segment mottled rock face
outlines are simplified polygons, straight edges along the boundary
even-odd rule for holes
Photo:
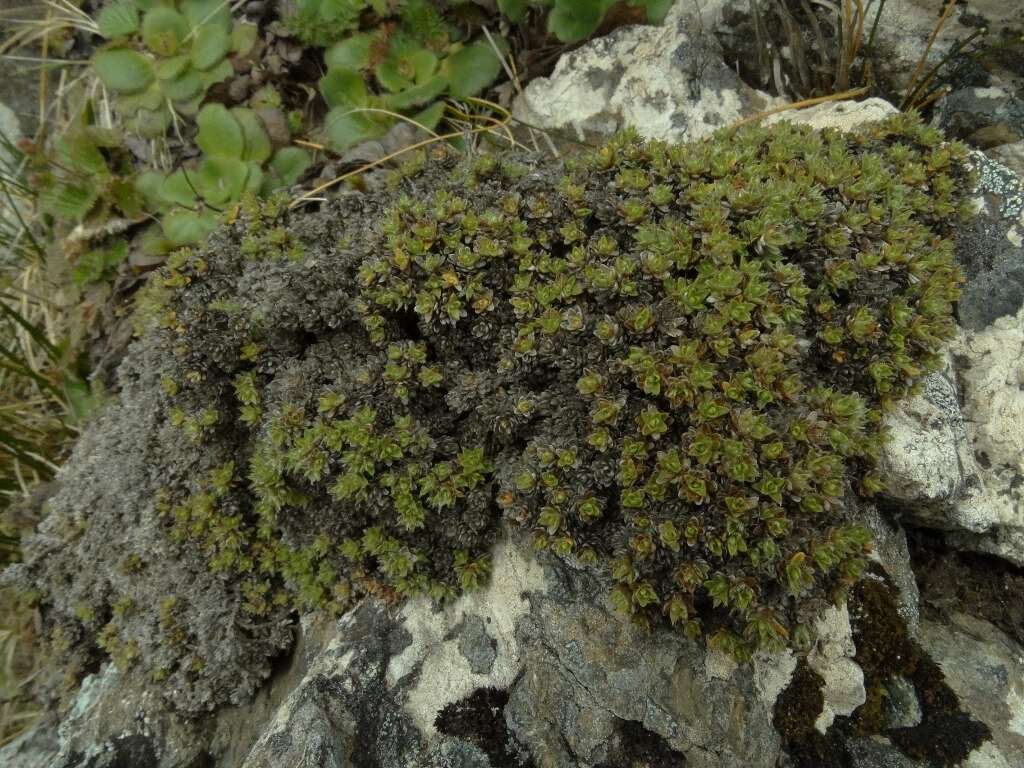
[[[492,572],[488,587],[440,607],[421,597],[398,606],[368,598],[317,639],[305,630],[293,658],[287,655],[296,628],[280,608],[253,622],[241,608],[245,598],[208,571],[200,553],[170,546],[151,493],[169,482],[165,472],[150,460],[155,442],[179,435],[160,423],[160,381],[149,352],[142,351],[125,368],[120,410],[106,414],[78,449],[36,545],[40,557],[55,557],[70,540],[80,555],[104,559],[104,548],[169,557],[170,565],[126,558],[120,570],[81,575],[74,571],[75,558],[59,562],[54,573],[77,584],[61,597],[63,612],[71,614],[98,594],[109,604],[128,596],[132,606],[155,606],[152,637],[133,645],[113,636],[105,644],[125,662],[142,653],[166,659],[175,682],[157,693],[145,676],[119,674],[110,664],[86,683],[58,735],[43,729],[0,753],[13,767],[108,768],[139,764],[179,768],[213,765],[257,767],[282,765],[499,768],[536,765],[620,768],[634,760],[660,766],[778,765],[920,766],[919,757],[951,765],[992,731],[993,741],[970,754],[974,765],[1013,765],[1019,754],[1013,659],[1022,652],[1012,643],[991,649],[986,625],[972,626],[973,637],[924,634],[922,644],[939,660],[968,655],[988,663],[992,675],[949,675],[948,685],[905,635],[904,618],[915,616],[912,574],[906,571],[905,542],[887,519],[869,522],[883,546],[878,555],[899,587],[903,607],[890,592],[876,613],[884,618],[885,634],[865,623],[867,599],[856,594],[850,611],[827,611],[813,653],[798,667],[794,654],[760,655],[748,666],[660,627],[648,635],[620,619],[603,598],[608,586],[603,577],[543,554],[538,560],[508,538],[490,553]],[[326,318],[317,304],[338,285],[330,270],[331,237],[322,237],[316,287],[310,291],[286,266],[270,265],[259,278],[268,288],[251,296],[254,307],[290,328]],[[330,345],[306,345],[309,359],[275,381],[270,397],[286,397],[329,365]],[[243,703],[276,664],[279,674],[243,709],[189,722],[168,711],[168,705],[195,715],[226,692]],[[958,384],[993,393],[989,424],[1006,409],[997,368],[978,366],[976,380]],[[1004,466],[1015,445],[1004,430],[994,429],[978,435]],[[949,482],[927,485],[943,498],[919,509],[939,509],[970,482],[959,475]],[[974,354],[1005,347],[1016,330],[1012,323],[995,342],[973,337]],[[81,611],[78,642],[109,618]],[[87,645],[75,659],[82,671],[95,669],[101,656]],[[210,467],[185,461],[172,479],[184,482]],[[935,384],[928,403],[947,407],[958,398]],[[996,679],[1001,703],[983,702],[978,691]],[[905,701],[896,711],[876,706],[884,695]],[[167,583],[182,585],[178,602],[167,602]],[[177,661],[183,651],[205,664],[195,669]],[[90,528],[86,521],[105,514],[110,527]],[[359,204],[349,200],[336,210],[351,216]],[[111,465],[122,471],[108,490]],[[302,336],[284,341],[303,350]],[[912,655],[917,666],[900,665]]]
[[[703,3],[677,2],[661,26],[628,26],[590,42],[561,58],[551,76],[532,80],[516,103],[516,113],[521,119],[547,129],[562,130],[577,137],[606,136],[626,127],[637,127],[645,137],[681,143],[699,138],[774,103],[770,97],[747,86],[722,59],[721,49],[711,32],[719,17],[720,0]]]
[[[1024,182],[1008,169],[976,152],[972,160],[979,166],[978,215],[958,237],[957,256],[968,278],[957,311],[961,330],[947,348],[946,368],[927,377],[922,395],[903,404],[889,419],[892,434],[882,460],[889,479],[889,495],[897,509],[910,515],[916,524],[951,532],[947,537],[961,547],[997,554],[1019,565],[1024,563],[1024,445],[1019,436],[1024,433],[1024,366],[1024,197]]]

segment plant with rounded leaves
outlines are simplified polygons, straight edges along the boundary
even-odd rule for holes
[[[544,9],[547,13],[548,30],[564,43],[577,42],[591,36],[598,28],[610,9],[616,4],[617,0],[498,0],[498,9],[514,23],[519,23],[530,8]],[[659,23],[671,7],[673,0],[628,0],[627,5],[644,9],[648,22]]]
[[[168,175],[155,171],[143,172],[136,180],[136,188],[162,217],[162,231],[168,245],[174,247],[199,243],[218,226],[218,214],[238,203],[245,194],[268,195],[277,189],[293,184],[311,162],[308,153],[299,147],[286,147],[273,152],[270,139],[257,113],[249,108],[228,108],[220,104],[208,104],[201,109],[196,118],[197,129],[196,144],[204,155],[194,168],[181,168]]]
[[[331,147],[340,152],[361,141],[380,136],[396,122],[395,113],[406,115],[426,129],[433,130],[443,118],[445,104],[437,99],[447,96],[459,99],[476,96],[494,81],[501,72],[500,54],[483,38],[472,42],[459,39],[457,28],[451,25],[425,0],[401,4],[396,23],[352,34],[329,48],[324,54],[328,70],[320,82],[320,90],[330,109],[325,121],[324,134]],[[500,49],[504,44],[500,37],[496,42]]]
[[[226,602],[249,613],[254,633],[271,626],[292,608],[344,610],[359,595],[448,599],[487,581],[490,549],[506,521],[537,548],[599,571],[609,584],[611,603],[639,626],[667,625],[745,659],[757,649],[807,648],[815,615],[861,577],[870,543],[854,494],[874,491],[883,413],[939,363],[939,345],[953,333],[952,307],[961,279],[950,240],[959,214],[971,210],[966,150],[910,116],[898,116],[850,135],[782,125],[744,128],[684,147],[644,141],[627,134],[560,164],[529,156],[426,162],[392,191],[342,196],[317,214],[293,213],[281,200],[243,200],[232,224],[212,236],[210,248],[175,252],[151,282],[156,329],[143,341],[152,389],[163,420],[149,460],[165,483],[156,508],[182,557],[202,559],[222,577]],[[145,634],[125,626],[118,637],[146,649]]]
[[[92,64],[97,76],[105,87],[117,94],[117,108],[126,119],[128,127],[146,136],[162,136],[176,115],[195,116],[209,88],[233,75],[229,55],[245,55],[256,41],[256,25],[233,22],[229,5],[221,0],[181,0],[165,3],[154,0],[117,0],[104,7],[96,19],[99,33],[111,41],[93,55]]]

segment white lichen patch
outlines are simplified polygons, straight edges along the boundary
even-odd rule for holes
[[[753,676],[755,688],[759,697],[769,709],[773,707],[779,695],[789,685],[798,663],[796,655],[788,649],[780,653],[772,654],[761,653],[754,656],[753,663]]]
[[[856,649],[853,641],[849,615],[847,606],[829,606],[816,621],[817,643],[807,657],[808,665],[824,679],[822,690],[824,700],[822,710],[815,723],[817,730],[824,734],[837,716],[850,714],[867,700],[863,672],[853,659]]]
[[[546,583],[542,567],[506,537],[492,551],[492,578],[486,588],[465,595],[448,607],[440,609],[428,599],[417,599],[406,604],[401,613],[403,628],[412,635],[412,642],[399,654],[390,660],[387,672],[389,685],[396,685],[419,668],[415,683],[408,693],[405,708],[421,731],[426,734],[434,733],[434,720],[441,709],[483,686],[508,687],[513,681],[520,667],[520,651],[515,634],[517,622],[531,609],[526,595],[545,591]],[[471,671],[469,662],[459,651],[457,638],[450,638],[451,631],[468,615],[480,616],[496,643],[496,658],[489,674],[478,674]]]

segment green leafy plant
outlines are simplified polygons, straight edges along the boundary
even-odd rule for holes
[[[328,71],[320,82],[320,90],[330,109],[323,130],[330,147],[340,152],[361,141],[382,135],[402,115],[408,116],[416,123],[432,131],[444,115],[444,103],[437,100],[446,96],[460,99],[478,95],[497,78],[501,71],[501,41],[497,39],[498,51],[487,40],[465,41],[426,0],[402,3],[395,22],[347,36],[324,52]]]
[[[217,226],[219,213],[236,204],[247,194],[269,194],[278,188],[292,185],[311,163],[307,151],[297,147],[286,147],[273,152],[270,139],[258,115],[251,109],[238,107],[230,109],[220,104],[207,104],[196,115],[197,132],[195,142],[204,155],[193,168],[181,168],[168,175],[153,170],[140,174],[134,185],[150,203],[151,209],[160,214],[163,235],[170,247],[199,243]]]
[[[531,7],[547,11],[548,30],[563,42],[570,43],[582,40],[592,35],[598,28],[609,10],[616,4],[616,0],[498,0],[499,10],[514,23],[519,23]],[[641,8],[645,10],[648,21],[655,23],[660,22],[671,8],[672,0],[629,0],[628,5]]]
[[[808,636],[802,607],[823,597],[837,599],[861,574],[871,539],[845,500],[854,487],[869,495],[883,485],[872,468],[881,446],[881,414],[940,361],[936,350],[954,329],[951,313],[960,278],[952,257],[949,222],[967,207],[968,174],[959,164],[966,152],[911,116],[899,116],[852,136],[789,126],[749,127],[683,148],[645,142],[627,134],[543,177],[489,156],[438,177],[435,194],[391,202],[332,289],[356,298],[340,323],[359,322],[361,351],[282,399],[262,362],[284,353],[253,297],[232,292],[263,259],[283,258],[266,244],[284,241],[280,204],[244,205],[238,254],[179,253],[163,273],[167,348],[188,342],[169,372],[170,421],[204,449],[250,458],[179,491],[164,512],[175,540],[196,543],[218,571],[238,573],[263,598],[341,609],[356,592],[446,597],[483,582],[488,570],[486,553],[498,520],[491,503],[524,528],[536,546],[586,564],[605,564],[613,583],[612,602],[643,627],[663,620],[741,658]],[[319,509],[345,508],[344,522],[332,516],[331,537],[314,530]],[[234,409],[249,432],[244,451],[223,441],[239,440]],[[211,303],[210,284],[224,291]]]
[[[226,608],[248,614],[236,661],[208,665],[184,603],[164,617],[146,605],[118,617],[107,648],[166,686],[179,706],[203,709],[233,694],[222,681],[277,652],[273,632],[291,610],[345,610],[358,596],[451,598],[487,583],[491,548],[507,522],[525,543],[601,573],[617,610],[641,627],[667,625],[745,660],[758,649],[807,648],[816,610],[843,595],[861,576],[871,544],[851,495],[877,493],[883,414],[940,363],[940,346],[954,331],[952,308],[962,278],[953,257],[953,226],[970,211],[972,181],[963,145],[949,144],[914,116],[901,115],[851,134],[780,125],[743,127],[685,147],[645,141],[629,133],[557,164],[522,155],[419,163],[392,189],[339,198],[312,215],[289,208],[282,199],[245,197],[213,248],[179,248],[150,281],[151,328],[134,351],[138,399],[159,405],[145,459],[155,511],[183,564],[207,563]],[[101,526],[31,561],[29,585],[52,594],[64,589],[75,558],[103,550]],[[78,598],[48,609],[47,621],[66,628],[70,647],[93,647],[109,608]],[[157,591],[166,565],[138,578]],[[229,158],[248,163],[244,136]]]
[[[285,22],[291,32],[308,45],[325,47],[340,41],[359,28],[361,17],[366,11],[371,11],[379,17],[388,16],[392,3],[387,0],[297,0],[292,11],[285,18]]]
[[[233,22],[228,4],[218,0],[186,0],[165,4],[152,0],[119,0],[104,7],[97,18],[99,33],[111,41],[93,55],[92,63],[95,73],[104,85],[118,96],[117,107],[126,120],[126,127],[147,136],[162,136],[177,115],[195,116],[209,88],[231,76],[233,71],[228,56],[247,54],[256,40],[256,27],[251,24]]]

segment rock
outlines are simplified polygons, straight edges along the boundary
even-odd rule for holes
[[[957,307],[958,321],[965,328],[979,332],[1001,316],[1014,315],[1024,302],[1024,189],[1024,180],[1007,167],[976,151],[972,157],[978,174],[977,215],[958,234],[956,245],[957,257],[968,279]]]
[[[964,39],[981,27],[988,29],[986,41],[998,41],[1006,31],[1009,36],[1020,29],[1019,7],[1001,0],[974,0],[968,5],[958,5],[928,49],[929,41],[939,21],[939,13],[945,3],[940,0],[888,0],[876,32],[876,74],[892,92],[905,93],[918,62],[928,50],[922,73],[927,73],[947,55],[957,41]],[[965,86],[1015,84],[1014,71],[993,66],[988,70],[977,67],[961,66],[951,84],[955,88]],[[874,20],[875,5],[869,8],[866,27],[870,27]]]
[[[16,113],[5,104],[0,103],[0,136],[5,144],[0,144],[0,164],[5,166],[13,160],[14,156],[6,150],[6,142],[14,143],[22,136],[21,125]]]
[[[888,515],[881,512],[873,505],[864,505],[861,512],[865,524],[871,531],[874,537],[872,559],[880,565],[892,582],[896,590],[897,604],[900,616],[912,631],[916,630],[919,617],[919,592],[909,553],[906,534],[902,527]]]
[[[807,657],[807,662],[811,669],[818,673],[824,681],[822,692],[824,699],[822,710],[814,725],[823,735],[834,721],[837,715],[849,715],[866,700],[863,671],[852,659],[856,651],[852,636],[849,613],[846,607],[829,607],[816,621],[817,642]]]
[[[950,540],[962,547],[996,554],[1020,565],[1024,563],[1024,449],[1020,435],[1024,433],[1024,361],[1024,306],[1016,315],[1001,318],[982,331],[961,330],[949,347],[950,363],[945,370],[927,376],[922,394],[904,403],[887,419],[892,435],[884,450],[881,466],[889,484],[888,495],[918,525],[951,531]]]
[[[1018,177],[1024,177],[1024,140],[1009,144],[1003,144],[986,151],[989,158],[1003,165],[1015,173]]]
[[[880,737],[852,739],[846,744],[850,759],[851,768],[917,768],[917,763],[901,753],[886,739]]]
[[[921,723],[923,714],[917,694],[912,682],[902,677],[895,677],[887,683],[882,715],[887,729],[896,728],[911,728]]]
[[[663,740],[669,753],[685,756],[687,766],[774,765],[779,743],[771,724],[771,703],[754,685],[750,669],[733,671],[725,680],[708,676],[700,647],[666,631],[646,636],[610,614],[607,605],[589,598],[603,588],[592,577],[550,560],[543,569],[510,546],[504,545],[497,552],[492,586],[439,612],[426,603],[410,604],[392,621],[383,610],[366,607],[346,616],[338,627],[337,636],[312,663],[310,670],[278,711],[244,763],[247,768],[286,764],[314,748],[343,760],[357,744],[344,734],[363,734],[357,748],[387,766],[437,764],[415,762],[429,752],[422,744],[433,741],[432,754],[462,749],[449,739],[451,716],[438,717],[482,689],[506,690],[503,720],[513,745],[488,743],[477,735],[477,744],[495,760],[495,751],[516,752],[528,747],[541,766],[597,765],[623,747],[624,735],[632,729]],[[461,641],[449,637],[450,627],[477,622],[493,630],[496,656],[490,673],[478,673],[460,651]]]
[[[701,137],[736,120],[761,111],[774,103],[768,96],[743,84],[738,75],[723,62],[719,43],[709,31],[717,22],[722,0],[711,0],[694,13],[691,2],[678,1],[661,26],[627,26],[589,42],[562,57],[549,77],[533,79],[513,105],[515,116],[544,129],[566,130],[582,140],[589,135],[608,135],[630,125],[649,138],[680,142]]]
[[[847,131],[854,130],[864,124],[880,120],[898,111],[893,105],[881,98],[873,97],[860,102],[850,101],[828,102],[806,108],[784,111],[768,116],[764,122],[768,125],[784,121],[807,125],[817,129],[832,128]]]
[[[920,642],[935,660],[942,666],[947,682],[969,710],[984,721],[992,731],[992,742],[973,753],[967,766],[1007,766],[1024,765],[1024,649],[991,624],[964,614],[956,614],[950,623],[938,623],[927,620],[921,622]]]
[[[1006,89],[997,87],[980,88],[976,87],[955,90],[940,101],[936,110],[935,121],[949,136],[961,139],[974,138],[974,143],[983,146],[996,146],[1024,139],[1024,101],[1010,94]]]
[[[1024,182],[1011,170],[976,151],[972,157],[978,172],[978,215],[957,234],[956,255],[968,279],[956,310],[961,329],[947,347],[947,368],[925,378],[921,395],[903,402],[887,420],[892,434],[881,461],[889,487],[890,509],[908,514],[914,524],[949,531],[948,541],[965,548],[999,555],[1019,565],[1024,564],[1024,445],[1019,435],[1024,434],[1024,281]]]

